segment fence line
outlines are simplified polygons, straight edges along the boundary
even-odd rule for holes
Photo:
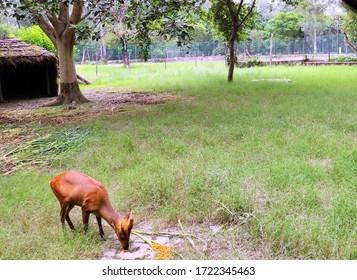
[[[275,57],[283,55],[312,55],[316,56],[329,53],[343,55],[354,53],[353,49],[346,43],[343,34],[318,36],[315,43],[313,37],[309,37],[297,39],[273,39],[273,54]],[[225,42],[216,41],[212,42],[200,42],[192,43],[188,48],[187,46],[179,48],[175,43],[156,43],[151,45],[148,57],[149,61],[159,61],[188,60],[193,58],[202,60],[207,59],[223,59],[227,52]],[[242,42],[236,44],[236,52],[240,57],[255,56],[268,56],[270,51],[270,39],[258,40]],[[78,45],[76,49],[76,61],[81,62],[96,61],[100,59],[101,52],[99,48],[91,46]],[[121,61],[122,57],[121,46],[119,45],[112,48],[106,48],[107,57],[101,59],[108,61]],[[128,44],[128,54],[131,61],[137,61],[141,60],[140,53],[140,47],[136,44]]]

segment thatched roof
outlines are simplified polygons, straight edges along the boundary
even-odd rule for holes
[[[40,47],[33,45],[28,44],[16,38],[0,38],[0,68],[5,67],[11,65],[15,65],[19,63],[37,63],[55,61],[57,60],[55,55],[53,53],[46,50]]]

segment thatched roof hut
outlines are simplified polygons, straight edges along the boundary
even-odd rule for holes
[[[6,100],[21,99],[57,96],[58,92],[57,75],[57,59],[54,54],[40,47],[28,44],[16,38],[0,38],[0,102]]]

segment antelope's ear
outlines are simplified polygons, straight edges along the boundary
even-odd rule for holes
[[[124,220],[129,220],[127,221],[134,219],[132,218],[132,214],[131,207],[124,217]]]
[[[126,222],[129,229],[131,229],[133,226],[133,220],[131,208],[130,208],[128,212],[126,214],[124,218],[124,219]]]

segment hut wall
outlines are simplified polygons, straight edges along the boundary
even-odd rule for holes
[[[58,92],[57,77],[57,65],[46,60],[41,62],[25,63],[18,63],[14,65],[7,65],[7,67],[1,67],[0,71],[1,87],[2,96],[3,100],[23,99],[45,97],[57,96]]]

